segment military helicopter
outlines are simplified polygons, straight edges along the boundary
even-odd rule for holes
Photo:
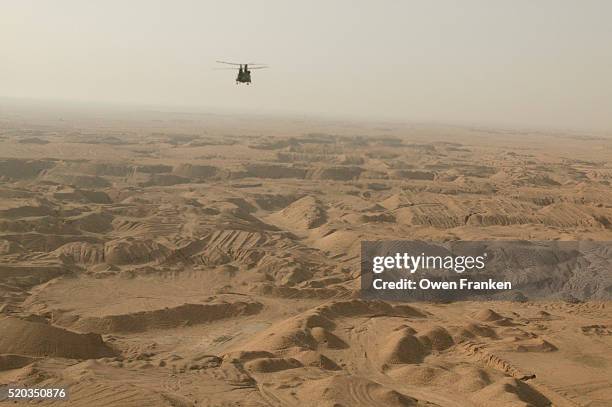
[[[230,62],[220,61],[215,62],[222,64],[233,65],[233,68],[218,68],[223,69],[239,70],[236,79],[236,84],[244,83],[250,86],[251,82],[251,69],[261,69],[268,68],[268,66],[264,64],[247,63],[243,64]]]

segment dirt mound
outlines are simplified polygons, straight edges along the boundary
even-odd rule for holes
[[[553,352],[559,350],[556,346],[549,342],[545,340],[540,338],[536,338],[536,339],[523,342],[515,347],[518,352]]]
[[[293,369],[298,368],[303,366],[298,360],[291,358],[260,358],[246,363],[245,367],[248,371],[260,373],[266,373],[277,372],[282,370]]]
[[[169,165],[159,164],[152,164],[150,165],[140,165],[136,167],[136,171],[147,174],[166,173],[173,171],[173,167]]]
[[[0,231],[4,232],[21,233],[25,234],[34,232],[44,234],[56,234],[60,235],[79,234],[80,233],[77,227],[69,222],[63,221],[53,216],[43,216],[41,217],[27,217],[24,219],[4,220],[0,219]]]
[[[241,198],[236,198],[230,197],[226,201],[234,206],[236,210],[232,212],[239,216],[242,215],[247,215],[257,210],[258,209],[245,199]]]
[[[474,314],[473,318],[479,321],[488,322],[492,322],[499,321],[504,319],[505,318],[496,312],[490,309],[483,309]]]
[[[374,301],[362,300],[352,300],[348,301],[334,301],[322,306],[316,308],[316,312],[322,316],[331,319],[342,317],[364,315],[372,315],[381,314],[406,317],[421,318],[426,316],[423,312],[414,307],[407,305],[392,305],[382,301],[372,300]]]
[[[224,361],[233,362],[237,361],[242,363],[261,358],[273,358],[274,354],[269,352],[263,351],[239,351],[235,352],[230,352],[222,356]]]
[[[418,335],[418,340],[428,349],[439,351],[445,350],[454,345],[453,339],[446,329],[438,326]]]
[[[276,273],[288,271],[286,266],[284,270],[275,269],[279,264],[275,255],[269,250],[279,250],[281,245],[278,236],[249,230],[234,230],[230,229],[215,231],[200,240],[192,242],[174,253],[172,259],[183,259],[188,258],[194,263],[215,266],[219,266],[234,261],[250,267],[258,267],[262,271],[269,270]],[[249,229],[262,230],[249,224]],[[236,228],[237,224],[231,224],[231,227]],[[287,262],[283,261],[283,265],[287,266]]]
[[[77,161],[73,162],[66,162],[62,165],[57,167],[55,171],[67,173],[79,173],[88,175],[101,176],[125,177],[133,173],[134,169],[132,165],[107,162]]]
[[[280,322],[261,332],[246,343],[242,349],[253,349],[273,351],[295,348],[303,350],[330,349],[344,349],[348,347],[347,343],[332,331],[335,327],[335,320],[347,317],[360,317],[378,315],[386,315],[419,318],[425,315],[415,308],[405,305],[393,306],[387,303],[380,301],[350,300],[352,301],[333,301],[328,304],[317,307],[307,312]]]
[[[328,357],[318,352],[314,351],[304,351],[297,354],[295,358],[299,361],[305,366],[316,367],[321,369],[326,370],[336,371],[341,369],[336,363]]]
[[[449,387],[452,385],[452,381],[456,381],[458,377],[452,370],[424,364],[410,364],[399,366],[394,366],[394,368],[388,371],[389,376],[410,384],[415,386],[440,385]]]
[[[102,244],[93,244],[85,242],[73,242],[63,245],[53,252],[61,258],[65,257],[74,263],[90,265],[97,264],[104,262],[104,249]]]
[[[336,166],[332,167],[322,167],[311,170],[309,170],[306,176],[308,179],[321,180],[348,181],[358,179],[364,170],[363,168],[356,166]]]
[[[17,369],[25,366],[35,361],[37,359],[35,358],[20,355],[8,354],[0,354],[0,372],[7,370]]]
[[[318,406],[322,405],[333,406],[378,407],[406,407],[435,406],[435,404],[420,401],[416,399],[402,394],[373,381],[361,377],[342,375],[337,375],[321,379],[308,381],[297,389],[296,396],[300,401],[299,405],[310,406]]]
[[[276,159],[278,162],[291,163],[302,162],[306,163],[321,162],[330,162],[330,154],[318,154],[295,152],[276,152]],[[349,164],[362,164],[360,163],[346,163]]]
[[[107,232],[113,229],[112,222],[114,218],[112,214],[100,211],[101,212],[94,212],[86,213],[76,217],[69,218],[69,222],[83,231],[94,233],[102,233]]]
[[[73,186],[79,188],[89,189],[90,188],[106,188],[111,186],[111,184],[107,179],[97,176],[93,175],[71,174],[57,173],[53,173],[45,176],[44,177],[45,180],[56,182],[60,184]]]
[[[395,223],[396,219],[394,215],[385,213],[378,214],[364,214],[356,216],[355,221],[362,223],[382,223],[386,222],[391,223]]]
[[[219,168],[214,166],[206,165],[199,165],[183,163],[178,165],[173,169],[173,173],[182,177],[193,179],[206,179],[214,177],[219,174]]]
[[[413,201],[409,197],[402,194],[394,194],[379,203],[379,205],[386,209],[393,210],[403,207],[409,206],[413,205]]]
[[[366,160],[364,156],[353,155],[341,154],[336,157],[336,162],[341,165],[350,165],[359,166],[365,164]]]
[[[30,203],[26,203],[23,205],[17,205],[6,209],[0,210],[0,218],[4,218],[13,219],[31,217],[37,217],[54,215],[55,212],[52,206],[43,202],[32,202]]]
[[[554,203],[540,209],[537,213],[537,217],[540,223],[556,227],[610,227],[610,217],[611,215],[609,211],[601,211],[570,203]]]
[[[45,263],[39,264],[4,264],[0,263],[0,275],[2,275],[4,283],[14,284],[23,287],[29,287],[46,282],[56,277],[71,273],[73,270],[65,264],[57,263]]]
[[[532,406],[548,406],[552,404],[546,397],[526,383],[513,378],[505,378],[486,387],[474,394],[473,399],[483,405],[490,405],[491,400],[495,400],[496,405],[501,406],[521,406],[525,405]]]
[[[143,240],[131,238],[110,241],[104,245],[104,258],[107,263],[119,265],[128,264],[139,264],[151,262],[160,262],[164,260],[171,254],[171,250],[164,246],[152,240]]]
[[[317,288],[303,287],[299,288],[282,286],[282,287],[274,286],[270,284],[262,284],[259,289],[259,291],[262,295],[281,298],[292,299],[296,299],[300,298],[305,299],[328,299],[341,296],[347,292],[347,289],[342,287],[334,288]]]
[[[291,194],[253,194],[252,199],[259,208],[269,211],[274,210],[278,210],[286,207],[297,200],[302,197],[301,195]]]
[[[380,360],[382,364],[403,364],[418,363],[422,362],[428,351],[419,339],[413,335],[402,330],[403,331],[398,331],[390,335],[382,346],[380,346],[378,351]]]
[[[612,336],[612,329],[609,329],[607,325],[599,324],[594,324],[596,325],[592,325],[582,326],[580,329],[582,333],[586,335],[605,336]]]
[[[249,144],[249,148],[261,150],[276,150],[286,148],[290,146],[297,145],[299,144],[298,141],[292,138],[288,139],[279,139],[272,138],[268,139],[265,139]]]
[[[431,203],[432,204],[413,206],[399,209],[395,212],[396,218],[398,223],[407,225],[424,226],[428,226],[441,229],[449,229],[461,226],[465,224],[466,216],[457,208],[449,208],[443,204]]]
[[[474,323],[470,323],[465,326],[465,330],[475,336],[478,336],[492,338],[496,338],[497,335],[494,329],[488,326]]]
[[[44,171],[54,167],[56,164],[54,161],[38,160],[6,159],[2,159],[0,162],[0,178],[5,177],[9,179],[19,180],[35,178]]]
[[[169,174],[152,174],[147,182],[140,183],[140,185],[144,187],[161,186],[171,186],[175,185],[188,183],[190,182],[189,178],[183,177],[177,175]]]
[[[302,179],[306,176],[307,170],[303,168],[299,168],[285,165],[265,164],[254,163],[252,164],[246,164],[243,172],[239,172],[232,174],[232,178],[263,178],[274,179],[291,178]]]
[[[59,200],[64,201],[86,203],[104,204],[108,204],[112,203],[111,198],[105,193],[101,191],[96,191],[77,189],[69,189],[64,191],[60,191],[53,193],[53,198]]]
[[[305,230],[315,228],[326,222],[327,217],[325,209],[317,199],[311,196],[306,196],[294,202],[282,210],[270,216],[270,219],[274,222],[281,224],[291,229]]]
[[[103,342],[99,334],[80,334],[43,323],[27,321],[11,317],[0,318],[0,353],[30,356],[43,356],[62,357],[76,359],[91,359],[114,356],[116,352]]]
[[[7,234],[3,236],[6,240],[16,243],[23,248],[29,251],[40,252],[50,252],[55,250],[66,243],[81,241],[83,242],[98,243],[100,240],[94,237],[79,234],[73,235],[50,234],[34,233],[19,233],[15,234]]]
[[[360,232],[349,230],[332,230],[314,242],[313,247],[328,253],[334,254],[351,255],[355,256],[360,252],[361,246],[360,241],[363,236]],[[321,229],[326,229],[324,225]]]
[[[520,225],[532,223],[539,223],[535,217],[528,214],[509,215],[497,213],[481,213],[470,215],[466,220],[466,224],[472,226],[499,226]]]
[[[434,172],[427,171],[407,170],[394,170],[389,173],[389,177],[392,179],[397,179],[420,180],[430,180],[428,181],[434,180],[435,176]]]
[[[263,307],[262,303],[237,301],[238,302],[221,302],[202,304],[186,304],[175,307],[118,315],[79,318],[72,315],[61,316],[57,317],[57,324],[83,332],[93,332],[102,334],[120,332],[142,332],[153,329],[167,329],[211,322],[222,319],[257,314]]]
[[[326,347],[332,349],[343,349],[349,347],[344,341],[334,334],[322,327],[317,327],[311,328],[310,333],[319,346],[320,347]]]

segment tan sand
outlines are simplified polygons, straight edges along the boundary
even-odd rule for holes
[[[404,125],[252,119],[233,122],[230,117],[193,116],[188,120],[142,114],[131,119],[92,120],[80,116],[62,120],[25,114],[2,118],[0,130],[0,381],[21,387],[70,386],[70,403],[46,401],[41,405],[116,406],[612,406],[612,307],[604,289],[587,301],[558,300],[515,302],[397,303],[359,300],[359,242],[364,239],[496,240],[519,239],[562,240],[612,240],[612,138],[566,132],[538,132],[427,125]]]

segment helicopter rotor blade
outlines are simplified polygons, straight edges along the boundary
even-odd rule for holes
[[[235,67],[224,67],[220,68],[212,68],[212,70],[232,70],[236,71],[240,69],[241,68]],[[271,68],[268,66],[250,67],[249,65],[249,70],[256,69],[262,69]]]
[[[220,61],[215,61],[218,63],[232,65],[238,66],[242,65],[242,64],[230,62]]]

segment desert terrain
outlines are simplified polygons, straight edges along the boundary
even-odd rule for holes
[[[23,111],[4,107],[0,112],[0,383],[26,387],[68,387],[69,401],[38,401],[39,405],[110,406],[598,406],[612,406],[612,286],[594,298],[444,303],[375,301],[360,298],[360,241],[365,240],[612,240],[612,135],[426,124],[359,123],[303,118],[189,114],[151,111],[142,113],[85,111],[70,114],[57,110]]]

